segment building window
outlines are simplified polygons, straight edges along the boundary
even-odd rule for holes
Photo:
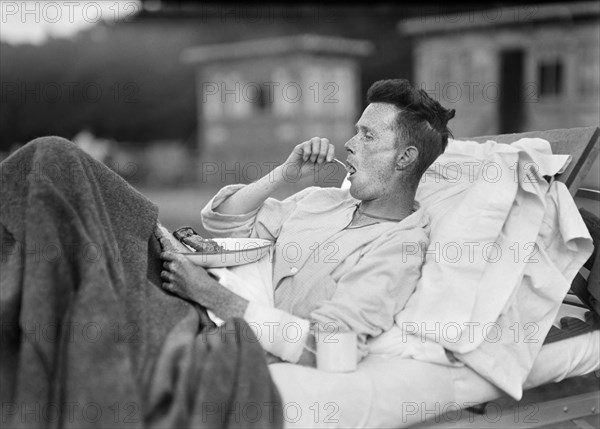
[[[265,84],[261,84],[253,83],[249,88],[249,100],[253,105],[253,109],[256,113],[260,114],[265,113],[270,113],[273,103],[274,99],[274,95],[271,90],[270,87]]]
[[[224,76],[224,78],[220,88],[221,101],[224,106],[224,114],[229,118],[241,119],[250,117],[252,113],[251,110],[251,106],[246,97],[244,96],[243,91],[246,87],[246,81],[242,79],[241,73],[237,72],[230,72]]]
[[[583,98],[592,100],[597,99],[600,92],[600,68],[598,67],[599,59],[597,50],[597,46],[586,46],[579,50],[577,62],[578,65],[577,70],[578,75],[577,80],[577,91],[579,96]]]
[[[305,88],[304,103],[305,110],[312,116],[319,117],[324,114],[326,106],[322,101],[322,89],[325,84],[331,82],[328,75],[329,71],[322,66],[316,65],[305,67],[304,75]]]
[[[559,58],[551,60],[545,60],[539,63],[538,68],[539,96],[559,96],[562,94],[564,87],[563,83],[564,75],[564,69],[562,61]]]
[[[298,84],[294,82],[293,83],[291,75],[287,69],[282,67],[276,67],[272,74],[272,81],[278,86],[274,86],[270,89],[273,93],[272,111],[276,116],[283,117],[293,116],[297,112],[298,104],[297,100],[288,98],[295,96],[293,92],[293,86],[288,93],[287,88]]]

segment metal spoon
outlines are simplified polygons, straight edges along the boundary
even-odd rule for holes
[[[343,166],[345,168],[346,168],[346,164],[338,159],[337,158],[333,158],[333,161],[337,162]]]

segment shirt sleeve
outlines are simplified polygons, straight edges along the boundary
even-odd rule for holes
[[[224,201],[246,185],[237,184],[225,186],[213,197],[201,211],[201,218],[205,229],[216,237],[249,237],[276,240],[284,223],[296,209],[299,202],[318,188],[312,187],[307,188],[281,201],[274,198],[267,198],[263,204],[255,210],[247,213],[235,215],[218,213],[214,210]]]
[[[216,208],[230,196],[245,186],[241,184],[225,186],[213,197],[201,211],[202,222],[206,230],[217,237],[252,237],[276,240],[279,236],[282,226],[296,209],[300,201],[320,188],[310,187],[297,193],[282,201],[270,197],[257,209],[248,213],[236,215],[229,215],[215,212]],[[254,331],[263,349],[289,362],[297,362],[302,353],[309,334],[310,322],[278,309],[256,303],[250,301],[243,318]]]
[[[234,215],[218,213],[214,211],[222,202],[245,186],[241,184],[224,186],[206,205],[201,211],[201,217],[204,228],[217,237],[249,237],[257,214],[260,208],[245,214]]]
[[[428,241],[427,233],[420,227],[409,231],[400,231],[392,236],[384,237],[366,246],[355,268],[340,278],[332,298],[319,304],[311,313],[311,321],[321,324],[333,324],[356,332],[359,350],[359,360],[367,354],[367,339],[379,335],[393,326],[395,315],[403,309],[408,299],[414,291],[421,274],[421,270]]]

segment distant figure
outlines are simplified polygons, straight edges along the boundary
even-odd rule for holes
[[[95,159],[103,163],[107,164],[111,157],[110,155],[111,149],[111,141],[107,139],[102,139],[96,138],[92,132],[87,129],[83,129],[73,138],[73,142],[79,146],[83,151],[87,153]]]

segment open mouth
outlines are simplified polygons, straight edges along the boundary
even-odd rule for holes
[[[350,176],[354,175],[356,172],[356,168],[348,161],[346,161],[346,168],[349,175]]]

